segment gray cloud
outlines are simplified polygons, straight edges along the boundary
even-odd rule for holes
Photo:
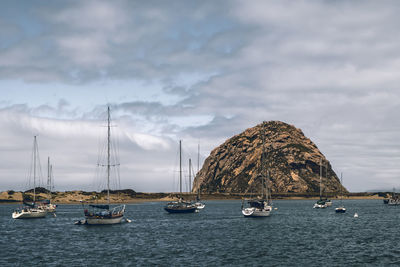
[[[302,129],[305,134],[312,139],[332,163],[336,171],[345,173],[345,184],[350,190],[359,191],[375,188],[398,186],[400,146],[398,140],[400,125],[397,118],[400,102],[399,78],[400,56],[398,49],[400,42],[397,32],[399,4],[395,1],[322,1],[318,2],[298,1],[218,1],[189,2],[185,1],[84,1],[72,1],[64,3],[40,3],[33,5],[25,1],[25,23],[8,14],[0,19],[0,30],[7,38],[0,40],[0,80],[24,80],[27,84],[38,83],[51,89],[51,83],[78,85],[70,94],[79,95],[86,86],[105,81],[141,82],[144,90],[151,90],[149,84],[158,84],[165,95],[160,97],[160,92],[154,92],[154,100],[142,100],[123,95],[114,87],[109,91],[121,95],[121,99],[112,103],[113,114],[122,133],[123,148],[121,154],[130,161],[125,165],[127,177],[136,172],[135,180],[127,180],[128,185],[146,191],[170,190],[170,180],[164,178],[178,139],[184,138],[189,154],[195,155],[198,141],[202,144],[202,157],[227,138],[257,124],[264,120],[282,120]],[[44,99],[42,104],[3,102],[0,114],[2,124],[7,126],[0,135],[9,148],[27,138],[34,132],[49,133],[54,146],[61,150],[67,145],[68,155],[62,154],[63,164],[73,162],[63,168],[63,182],[68,180],[68,172],[73,173],[73,163],[88,177],[88,167],[95,158],[92,128],[96,128],[99,118],[104,118],[104,104],[83,109],[65,94],[57,104],[50,104]],[[11,171],[17,164],[11,159],[21,156],[22,147],[6,161]],[[90,156],[75,156],[74,150],[84,148]],[[75,145],[66,141],[68,134],[77,139]],[[16,4],[10,4],[9,13],[17,12]],[[86,88],[84,96],[98,93],[94,88],[90,93]],[[176,101],[161,101],[168,96],[173,96]],[[163,181],[154,189],[155,180]],[[71,178],[73,183],[80,184],[79,179]]]

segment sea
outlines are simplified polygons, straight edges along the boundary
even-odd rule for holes
[[[384,205],[382,200],[343,200],[348,213],[336,214],[334,210],[339,202],[334,200],[332,207],[324,209],[313,209],[313,200],[276,200],[273,204],[275,209],[269,218],[244,218],[241,213],[241,201],[205,201],[206,207],[201,212],[192,214],[170,214],[164,211],[162,202],[151,202],[127,205],[126,216],[132,222],[117,225],[97,226],[75,225],[74,222],[83,218],[83,212],[80,205],[58,205],[56,217],[51,215],[44,219],[17,220],[11,219],[11,213],[19,205],[11,204],[0,205],[0,266],[373,266],[400,265],[400,206],[392,206]],[[356,219],[354,213],[360,215]]]

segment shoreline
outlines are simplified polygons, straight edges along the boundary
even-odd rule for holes
[[[164,202],[175,201],[178,199],[179,193],[146,193],[135,192],[132,190],[121,190],[121,192],[109,194],[111,203],[134,204],[149,202]],[[52,193],[52,203],[57,204],[79,204],[83,202],[88,203],[94,203],[103,204],[107,203],[106,198],[106,194],[103,192],[86,192],[77,190],[77,191],[56,192]],[[0,204],[22,204],[22,199],[28,197],[28,201],[32,201],[32,194],[30,191],[22,192],[15,192],[10,190],[11,191],[0,192]],[[315,200],[319,199],[319,194],[307,193],[272,193],[272,200]],[[211,193],[213,194],[201,194],[201,201],[214,200],[239,200],[252,198],[256,197],[245,194]],[[371,199],[382,200],[389,196],[388,192],[378,192],[374,193],[362,192],[357,193],[349,193],[343,196],[343,200],[366,199]],[[193,200],[196,198],[196,194],[183,193],[183,198],[189,200]],[[48,194],[41,192],[36,195],[39,200],[48,198]],[[341,196],[331,195],[327,196],[332,200],[339,200]]]

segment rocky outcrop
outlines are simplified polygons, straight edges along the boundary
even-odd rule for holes
[[[323,191],[328,192],[339,192],[341,185],[336,173],[332,169],[330,163],[311,140],[304,136],[302,131],[291,125],[278,121],[268,121],[248,129],[242,133],[232,137],[213,150],[205,161],[202,168],[196,176],[194,181],[193,192],[200,191],[204,193],[222,192],[229,193],[236,193],[257,192],[257,188],[261,188],[262,158],[263,147],[262,142],[262,129],[265,134],[265,166],[269,173],[269,187],[271,191],[276,193],[291,192],[305,193],[310,192],[314,193],[319,192],[320,169],[322,165],[322,173]],[[344,187],[342,192],[348,192]]]

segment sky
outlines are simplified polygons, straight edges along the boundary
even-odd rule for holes
[[[178,190],[178,142],[182,139],[185,179],[189,157],[197,171],[197,151],[200,143],[200,166],[213,149],[229,138],[264,121],[279,120],[300,128],[317,146],[330,162],[336,174],[343,173],[344,186],[352,192],[400,188],[400,49],[400,37],[398,33],[400,5],[399,1],[256,1],[160,1],[27,1],[5,1],[0,2],[0,190],[26,190],[32,181],[29,177],[33,136],[37,135],[42,169],[41,182],[45,181],[47,156],[52,159],[55,190],[100,190],[105,184],[96,176],[99,150],[106,135],[106,110],[109,105],[113,122],[112,137],[118,147],[119,180],[121,187],[143,192],[169,192]]]

